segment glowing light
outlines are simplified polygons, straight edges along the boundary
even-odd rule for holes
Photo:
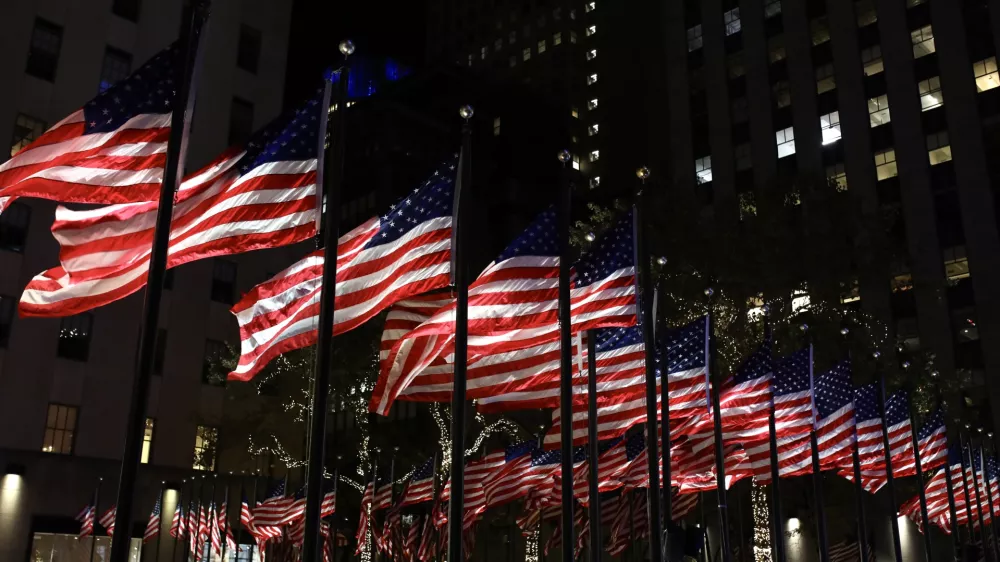
[[[788,519],[787,528],[789,532],[795,532],[799,531],[801,527],[801,521],[797,518],[793,517]]]

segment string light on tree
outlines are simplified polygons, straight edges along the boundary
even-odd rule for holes
[[[772,562],[771,551],[770,518],[767,495],[764,487],[755,481],[752,485],[751,497],[753,514],[753,544],[754,562]]]

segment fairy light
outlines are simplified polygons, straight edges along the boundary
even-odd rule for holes
[[[751,496],[753,516],[753,544],[754,562],[771,562],[771,540],[769,524],[770,518],[767,496],[764,486],[754,481],[752,485],[752,492]]]
[[[539,533],[540,525],[536,525],[535,529],[534,529],[528,533],[526,539],[525,562],[539,562]]]

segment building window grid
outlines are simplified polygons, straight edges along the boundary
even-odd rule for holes
[[[828,145],[840,140],[842,136],[841,131],[841,127],[839,115],[839,111],[834,111],[820,117],[820,121],[822,138],[822,145]]]
[[[915,59],[928,55],[936,51],[932,26],[927,25],[918,29],[911,31],[911,39],[913,46],[913,55]]]
[[[517,57],[512,55],[509,58],[509,66],[511,67],[515,67],[517,62]]]
[[[712,169],[711,156],[709,155],[695,160],[695,171],[697,183],[700,184],[711,182],[713,178]]]
[[[503,40],[501,39],[496,39],[494,42],[494,48],[495,52],[500,52],[503,48]]]
[[[842,192],[847,191],[848,187],[845,165],[841,162],[826,168],[826,176],[829,183],[834,186],[835,190],[838,192]]]
[[[29,48],[26,72],[31,75],[50,82],[54,82],[60,53],[63,33],[63,28],[59,26],[41,18],[36,18],[34,24]]]
[[[27,204],[20,202],[13,202],[0,215],[0,250],[5,250],[22,254],[25,250],[31,214],[31,209]]]
[[[727,75],[731,80],[745,75],[746,70],[745,69],[743,51],[739,51],[728,56],[726,60]]]
[[[588,110],[592,111],[598,108],[599,104],[599,102],[598,98],[594,98],[588,101]]]
[[[541,54],[547,51],[547,41],[546,39],[542,39],[537,42],[537,50],[538,54]]]
[[[16,300],[12,297],[7,295],[0,295],[0,348],[5,348],[8,346],[14,314]]]
[[[531,58],[531,47],[527,47],[522,49],[522,59],[525,61],[529,61]]]
[[[813,46],[817,46],[829,41],[831,37],[828,19],[825,15],[814,19],[810,21],[810,32]]]
[[[210,296],[213,301],[231,305],[234,304],[234,300],[237,271],[237,267],[235,263],[230,261],[219,259],[215,259],[213,265],[213,271]]]
[[[920,96],[921,111],[927,111],[942,106],[944,102],[940,81],[940,77],[935,76],[925,80],[918,82],[918,89]]]
[[[57,357],[80,361],[87,361],[89,356],[89,348],[92,332],[93,316],[89,313],[83,313],[62,318],[60,328],[57,349]]]
[[[141,454],[141,463],[146,464],[150,463],[154,436],[155,422],[154,418],[146,417],[145,422]]]
[[[571,30],[569,34],[570,43],[572,44],[576,44],[577,42],[577,36],[576,32]]]
[[[868,76],[872,76],[883,72],[884,66],[880,45],[874,45],[861,51],[861,57],[865,75]]]
[[[508,40],[509,44],[513,45],[517,40],[517,34],[516,30],[513,30],[508,33]]]
[[[894,177],[898,175],[895,152],[893,148],[875,152],[874,157],[876,166],[877,180],[880,181]]]
[[[736,169],[737,171],[741,171],[749,169],[752,167],[752,155],[750,143],[743,143],[734,147],[734,153]]]
[[[258,69],[262,40],[260,31],[245,24],[241,24],[238,44],[237,63],[237,67],[256,75]]]
[[[749,120],[749,106],[748,99],[745,97],[735,98],[731,103],[731,116],[734,124],[746,122]]]
[[[595,49],[591,49],[586,52],[586,60],[589,61],[594,60],[597,56],[597,50]]]
[[[730,36],[740,32],[741,30],[741,24],[740,11],[739,7],[736,7],[723,14],[723,18],[726,36]]]
[[[949,281],[953,282],[970,277],[968,262],[966,255],[966,250],[964,245],[953,246],[942,251],[943,261],[946,277]]]
[[[952,160],[952,153],[947,130],[926,136],[926,142],[930,165],[932,166],[947,162]]]
[[[487,57],[489,51],[488,46],[482,46],[480,50],[480,59],[484,61]]]
[[[596,2],[590,1],[592,2],[587,2],[585,5],[585,13],[589,13],[595,10],[596,8]]]
[[[214,471],[217,451],[218,429],[214,427],[198,425],[196,433],[194,452],[194,456],[192,468],[196,470],[207,471]]]
[[[593,163],[594,162],[598,161],[600,158],[600,151],[598,150],[593,150],[589,152],[588,158],[589,162]]]
[[[591,189],[599,188],[601,180],[600,176],[594,176],[589,179],[589,185]]]
[[[591,25],[585,28],[585,35],[586,37],[590,37],[596,34],[597,30],[597,29],[596,25]]]
[[[572,168],[575,170],[580,170],[581,165],[580,164],[580,159],[579,155],[574,154],[572,158]]]
[[[877,22],[877,11],[875,5],[874,0],[857,0],[855,3],[855,13],[857,17],[857,21],[858,27],[865,27]]]
[[[102,66],[99,85],[99,91],[103,92],[121,80],[127,77],[131,70],[132,58],[130,54],[119,49],[108,46],[105,50]]]
[[[817,94],[822,94],[835,89],[836,85],[835,73],[833,64],[826,64],[816,69]]]
[[[77,422],[78,412],[78,407],[53,403],[48,404],[45,430],[42,447],[42,452],[67,455],[73,454],[75,427]]]
[[[764,18],[767,19],[771,17],[776,16],[780,14],[782,10],[780,0],[765,0],[764,7]]]
[[[11,144],[10,156],[12,157],[25,147],[29,145],[43,134],[47,127],[46,122],[19,112],[15,121]]]
[[[889,123],[891,119],[887,95],[884,94],[867,100],[870,119],[870,127],[873,128]]]
[[[702,27],[701,23],[687,29],[687,38],[688,52],[692,52],[702,48],[703,44]]]
[[[994,56],[977,62],[973,64],[973,68],[976,82],[977,92],[982,92],[996,88],[1000,85],[1000,75],[998,72],[996,57]]]
[[[790,85],[788,81],[778,81],[773,87],[774,102],[777,108],[783,108],[791,105]]]
[[[594,136],[598,134],[599,132],[599,124],[597,123],[593,123],[595,124],[591,124],[588,128],[588,136]]]
[[[494,117],[493,128],[493,134],[494,136],[498,136],[500,135],[501,127],[501,119],[500,117],[496,117],[495,119]]]
[[[593,73],[587,76],[587,84],[588,86],[597,83],[598,79],[598,75],[597,73]]]
[[[770,64],[774,64],[785,59],[787,55],[784,43],[783,36],[780,35],[772,37],[768,40],[768,59]]]
[[[562,42],[562,34],[561,32],[557,32],[553,34],[553,45],[556,46],[560,45]]]
[[[778,157],[780,159],[795,154],[794,131],[793,127],[789,127],[776,131],[776,142]]]

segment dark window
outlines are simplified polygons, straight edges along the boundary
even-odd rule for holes
[[[232,100],[229,130],[229,136],[228,141],[230,145],[246,144],[249,140],[253,131],[254,108],[252,103],[236,97]]]
[[[42,135],[47,128],[47,124],[43,121],[24,114],[19,113],[15,122],[11,144],[10,156],[14,156],[18,152]]]
[[[57,355],[64,358],[82,361],[87,361],[89,354],[89,346],[91,337],[93,317],[88,312],[77,315],[63,318],[60,327]]]
[[[74,437],[78,413],[78,407],[49,403],[44,438],[42,452],[69,455],[73,453]]]
[[[221,361],[226,355],[227,348],[225,343],[217,340],[206,340],[203,362],[202,377],[203,383],[215,386],[224,386],[226,374],[224,369],[221,365]]]
[[[127,20],[134,22],[138,20],[140,5],[140,0],[113,0],[112,13]]]
[[[237,66],[242,69],[255,74],[257,72],[262,40],[260,31],[243,24],[241,26],[238,47]]]
[[[0,249],[21,253],[24,251],[30,219],[31,209],[25,203],[15,202],[0,214]]]
[[[16,301],[12,296],[0,295],[0,348],[6,348],[8,344]]]
[[[174,269],[169,269],[165,271],[164,284],[164,290],[172,290],[174,285]]]
[[[154,350],[153,375],[162,375],[164,365],[166,348],[167,330],[163,328],[158,329]]]
[[[61,46],[63,28],[59,26],[40,18],[36,18],[30,45],[26,70],[28,74],[53,83],[55,78]]]
[[[131,70],[132,58],[130,54],[121,50],[108,46],[105,51],[100,78],[99,90],[103,92],[121,80],[127,77]]]
[[[215,260],[214,264],[211,291],[211,300],[230,305],[234,303],[235,286],[236,276],[236,264],[225,260]]]

